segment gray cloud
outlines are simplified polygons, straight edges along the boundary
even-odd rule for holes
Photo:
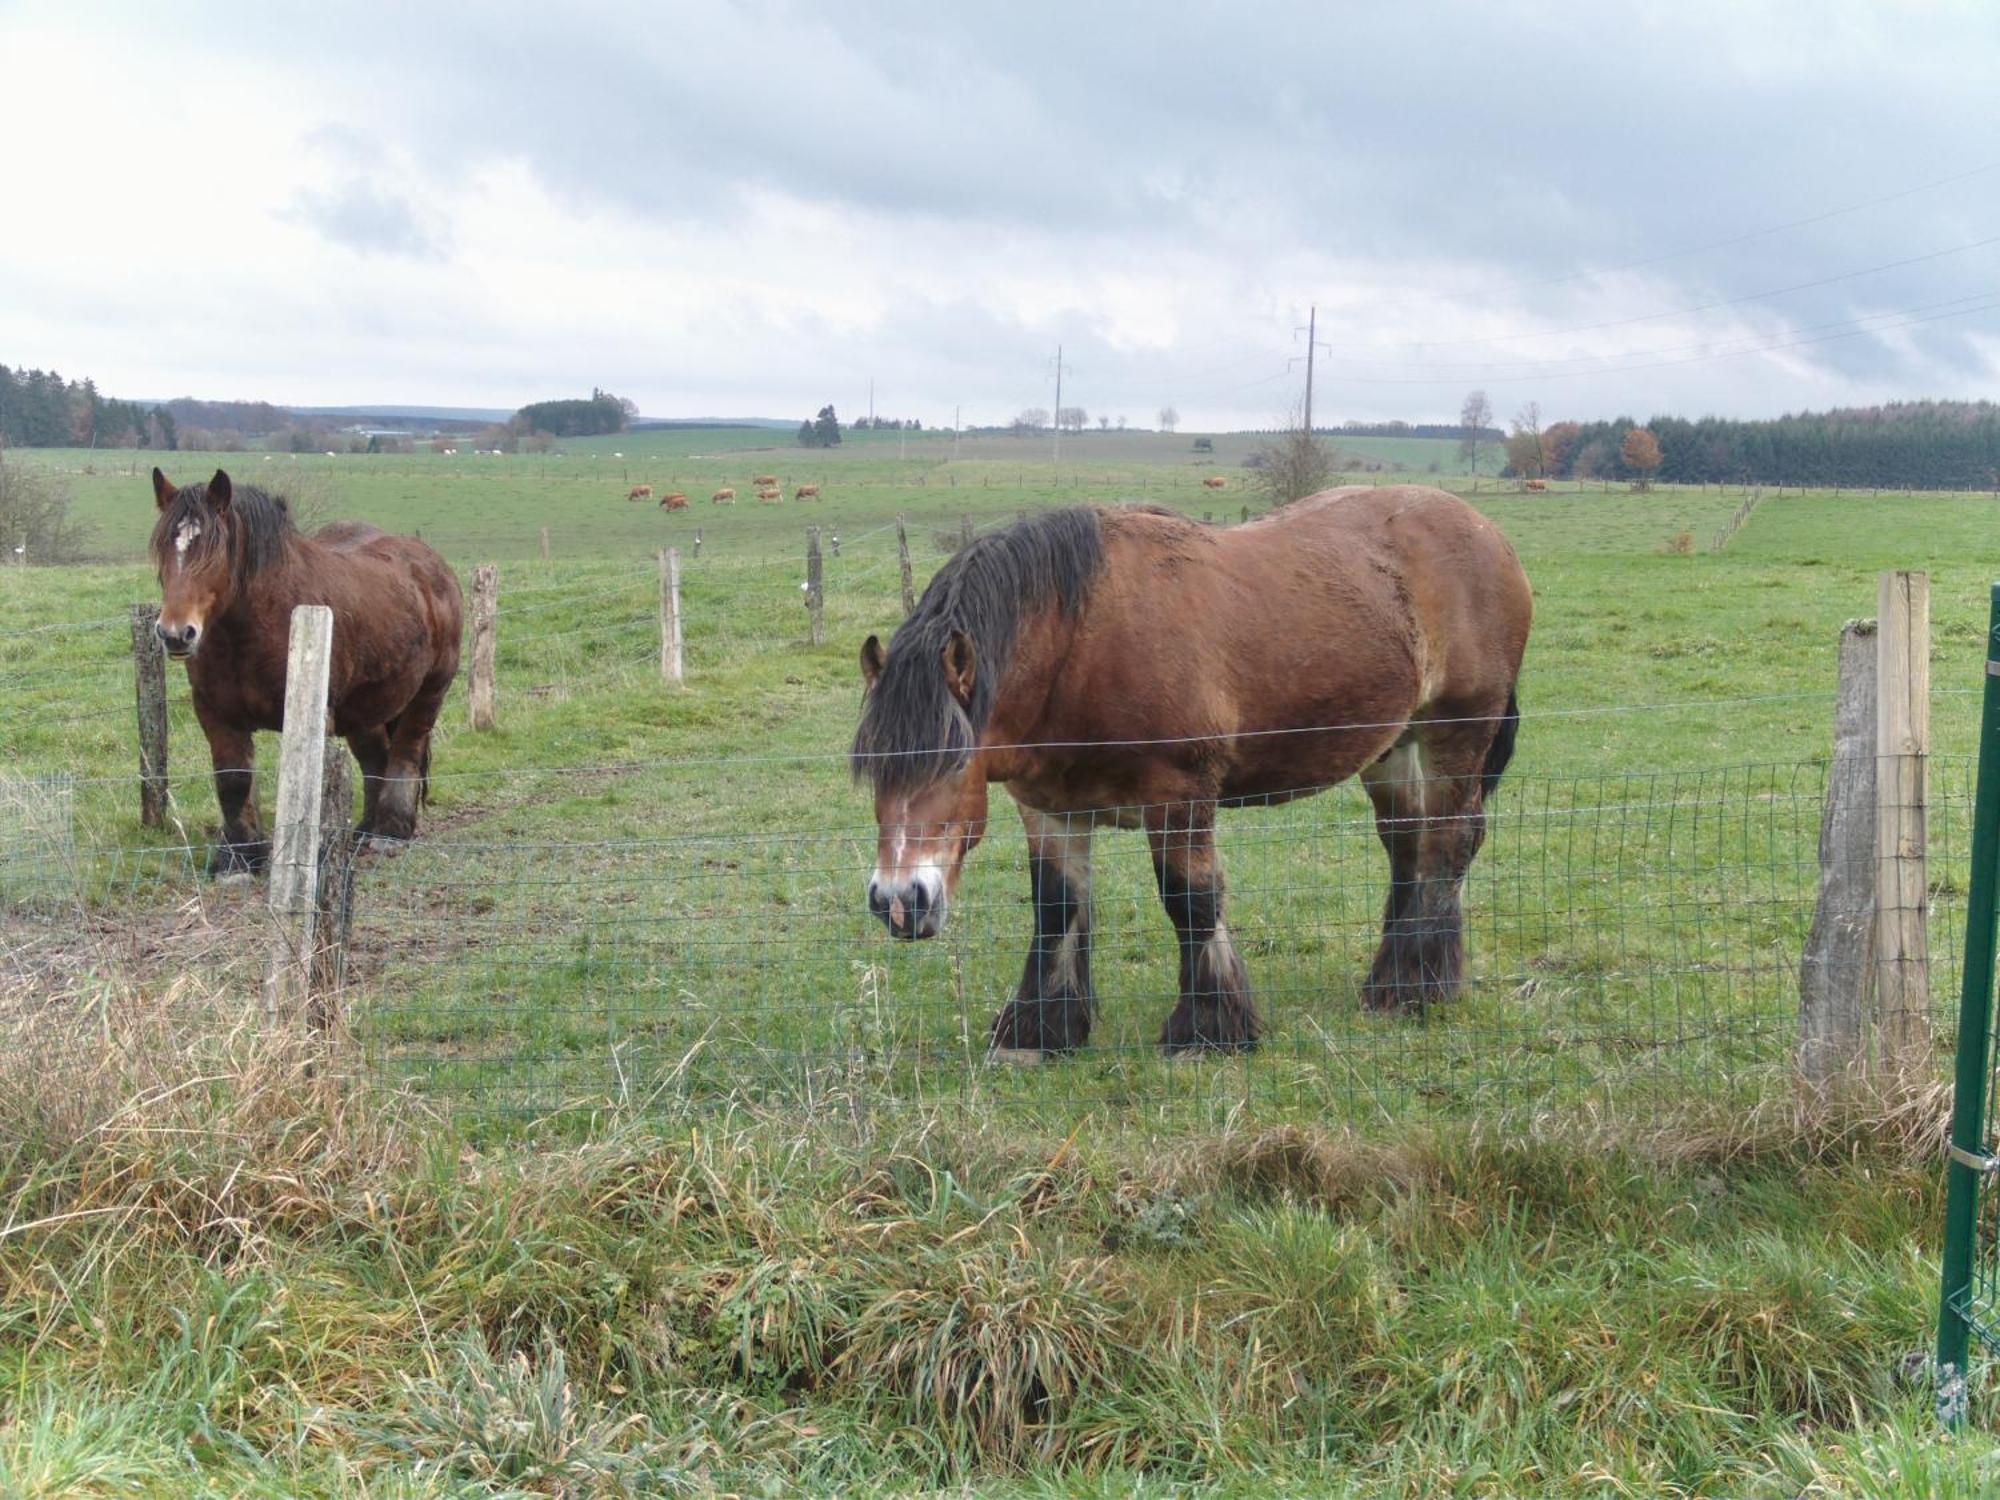
[[[443,244],[426,229],[406,199],[358,176],[332,187],[301,189],[292,199],[290,214],[336,244],[362,252],[433,258],[443,255]]]
[[[1239,418],[1282,410],[1293,317],[1316,300],[1335,355],[1321,377],[1339,415],[1445,415],[1471,383],[1585,415],[1652,407],[1752,411],[1886,393],[1994,394],[2000,382],[1977,336],[2000,323],[1992,310],[1826,340],[1842,321],[1925,307],[1993,285],[1998,245],[1721,308],[1577,333],[1559,332],[1823,279],[2000,234],[1994,174],[1847,213],[1826,212],[2000,159],[2000,133],[1978,133],[2000,49],[2000,11],[1840,0],[1804,11],[1727,3],[1326,6],[1305,0],[1261,6],[1024,4],[1001,11],[900,0],[842,11],[775,0],[573,9],[363,5],[312,17],[234,3],[175,18],[175,30],[230,68],[308,59],[329,117],[312,140],[329,173],[294,202],[300,219],[337,244],[398,257],[452,256],[460,237],[421,216],[388,165],[444,182],[493,163],[522,163],[564,203],[645,223],[739,233],[765,192],[875,226],[886,243],[928,245],[948,272],[952,246],[1019,245],[1019,268],[1056,287],[1085,268],[1183,266],[1206,320],[1162,350],[1132,350],[1083,313],[1006,311],[979,285],[881,317],[869,333],[788,328],[793,365],[820,358],[831,379],[891,366],[935,407],[961,393],[997,409],[1037,392],[1048,346],[1060,338],[1103,404],[1140,411],[1164,398]],[[1700,357],[1747,338],[1796,343],[1783,356]],[[1780,234],[1750,232],[1822,214]]]

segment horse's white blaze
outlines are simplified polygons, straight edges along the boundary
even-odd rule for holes
[[[199,537],[202,529],[199,520],[189,519],[183,521],[176,530],[174,541],[176,556],[184,557],[193,541]]]

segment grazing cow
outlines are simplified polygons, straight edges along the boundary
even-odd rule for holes
[[[1524,487],[1528,492],[1545,492],[1548,487],[1546,479],[1538,478],[1526,479]]]
[[[821,498],[820,486],[816,484],[802,484],[797,489],[794,496],[794,501],[817,500]]]
[[[687,495],[682,492],[673,492],[662,496],[659,501],[659,507],[667,511],[684,510],[688,509],[689,503]]]
[[[760,487],[771,487],[778,484],[777,476],[768,474],[761,474],[753,477],[753,483]]]
[[[757,498],[764,502],[776,501],[782,498],[782,491],[775,487],[766,486],[758,489]]]
[[[1220,490],[1226,487],[1226,480],[1219,476],[1213,476],[1202,479],[1203,488],[1214,490]]]
[[[734,503],[736,498],[735,489],[726,487],[715,490],[710,499],[713,504]]]
[[[652,487],[648,484],[642,484],[632,488],[628,494],[628,501],[638,501],[654,497]]]

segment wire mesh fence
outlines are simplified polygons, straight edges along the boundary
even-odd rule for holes
[[[1367,1010],[1360,993],[1378,937],[1388,872],[1366,796],[1352,784],[1279,806],[1226,809],[1218,816],[1229,925],[1268,1029],[1255,1054],[1190,1062],[1164,1058],[1156,1039],[1179,990],[1179,956],[1143,834],[1101,829],[1093,861],[1095,1024],[1082,1050],[1034,1069],[986,1063],[990,1023],[1018,985],[1033,925],[1024,831],[1001,807],[966,868],[943,935],[928,943],[894,944],[865,909],[864,886],[877,849],[874,825],[657,837],[505,838],[441,825],[407,848],[361,858],[333,1055],[360,1078],[462,1107],[538,1113],[612,1105],[703,1109],[747,1102],[815,1107],[832,1098],[1047,1108],[1284,1105],[1370,1129],[1431,1117],[1583,1110],[1641,1120],[1696,1104],[1746,1107],[1794,1086],[1802,948],[1818,894],[1826,765],[1815,761],[1635,775],[1509,776],[1489,814],[1489,834],[1465,887],[1467,981],[1458,999],[1413,1016]],[[261,885],[203,881],[200,844],[79,848],[69,837],[15,836],[0,816],[0,972],[20,997],[79,967],[152,985],[197,972],[213,986],[252,992],[267,943]],[[1949,1049],[1972,763],[1938,756],[1930,765],[1929,1016],[1940,1052]]]

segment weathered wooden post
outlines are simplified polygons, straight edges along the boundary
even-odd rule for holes
[[[1927,572],[1898,570],[1882,573],[1878,582],[1877,808],[1877,1026],[1885,1067],[1899,1071],[1924,1066],[1930,1050],[1927,849],[1927,771],[1929,736],[1929,609]]]
[[[819,527],[815,525],[807,529],[807,563],[806,602],[809,614],[811,644],[816,646],[824,644],[823,578]]]
[[[683,641],[680,602],[679,554],[677,549],[665,549],[659,552],[661,631],[661,669],[663,680],[678,684],[684,681]]]
[[[338,996],[344,984],[346,958],[351,930],[354,868],[352,761],[344,745],[327,743],[318,815],[320,844],[317,865],[316,898],[316,939],[312,955],[307,1021],[310,1032],[324,1036],[333,1030],[339,1019]]]
[[[903,516],[898,516],[896,523],[901,594],[903,609],[906,618],[914,612],[915,604],[912,567],[905,522]]]
[[[702,534],[698,527],[695,531],[693,541],[693,557],[698,560],[701,556],[702,542]]]
[[[269,869],[268,908],[273,922],[263,984],[264,1023],[274,1031],[302,1014],[310,989],[317,920],[321,796],[326,750],[327,701],[333,621],[332,609],[320,604],[295,607],[291,619],[275,825]]]
[[[472,602],[472,630],[471,673],[468,696],[469,726],[476,730],[491,730],[497,727],[496,699],[497,565],[487,564],[475,568]]]
[[[1799,1067],[1803,1077],[1814,1086],[1825,1086],[1862,1065],[1867,1057],[1869,1001],[1874,989],[1875,907],[1877,675],[1875,622],[1862,620],[1845,623],[1840,633],[1834,743],[1819,841],[1819,888],[1815,912],[1801,958]]]
[[[155,628],[160,608],[153,604],[133,604],[131,614],[132,645],[135,664],[136,705],[140,769],[141,824],[147,828],[163,825],[168,791],[168,731],[165,686],[164,651]]]
[[[540,553],[543,561],[548,561],[550,557],[549,528],[543,525],[540,529]]]
[[[973,539],[974,533],[973,523],[969,514],[963,514],[961,521],[960,543],[961,549],[970,545]]]
[[[1249,509],[1247,504],[1240,507],[1240,523],[1247,523],[1249,516]]]

